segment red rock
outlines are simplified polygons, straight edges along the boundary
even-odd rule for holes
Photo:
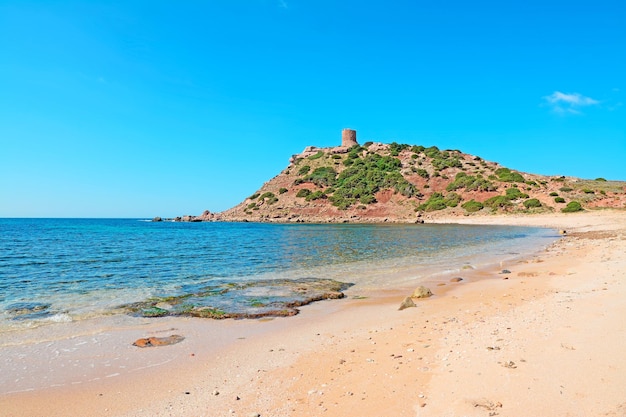
[[[175,344],[181,342],[185,337],[178,335],[171,335],[167,337],[153,337],[137,339],[132,345],[143,348],[146,347],[161,346],[165,346]]]

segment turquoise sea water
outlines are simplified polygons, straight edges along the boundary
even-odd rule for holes
[[[557,238],[553,230],[507,226],[312,224],[205,223],[152,222],[133,219],[0,219],[0,331],[51,322],[70,321],[120,312],[119,305],[141,301],[157,296],[183,296],[216,287],[241,283],[260,282],[254,290],[255,299],[271,299],[277,289],[268,283],[278,279],[333,279],[354,284],[351,291],[394,287],[433,274],[458,271],[467,263],[476,266],[514,257],[545,246]],[[250,305],[250,294],[237,296],[216,291],[211,300],[216,307],[233,310],[243,309]]]

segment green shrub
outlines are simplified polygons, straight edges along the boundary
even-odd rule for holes
[[[395,142],[392,142],[389,146],[390,152],[392,156],[398,156],[400,152],[404,150],[405,149],[409,148],[409,144],[399,144]]]
[[[365,148],[367,148],[373,144],[373,142],[372,141],[368,141],[364,143],[363,146]]]
[[[583,192],[587,194],[595,194],[595,191],[590,189],[584,188],[586,189],[582,189]]]
[[[485,206],[495,209],[495,208],[502,207],[500,208],[511,206],[512,204],[509,198],[505,196],[495,196],[486,200],[484,203]]]
[[[430,158],[435,158],[440,157],[441,153],[438,147],[436,146],[431,146],[431,147],[424,149],[424,153]]]
[[[425,147],[423,146],[419,146],[415,145],[411,147],[411,151],[415,153],[416,154],[418,154],[424,151],[425,149]]]
[[[324,157],[324,152],[320,150],[315,154],[308,157],[309,160],[313,160],[321,158],[323,155]]]
[[[310,172],[311,168],[311,167],[307,165],[303,165],[298,171],[298,175],[304,175]]]
[[[558,194],[557,192],[552,192],[548,195],[551,196],[555,197],[559,195]]]
[[[418,210],[429,212],[433,211],[444,210],[447,206],[444,197],[441,193],[435,192],[429,198],[426,202],[419,206],[418,205]]]
[[[417,189],[400,174],[401,163],[398,159],[391,156],[383,156],[376,154],[370,154],[362,158],[357,155],[349,160],[353,162],[342,172],[338,175],[334,184],[335,191],[330,199],[333,205],[341,209],[347,208],[358,201],[365,203],[375,202],[374,194],[383,189],[391,189],[407,197],[418,195]]]
[[[324,199],[326,198],[326,194],[322,191],[320,190],[318,190],[314,192],[308,194],[305,198],[306,201],[311,201],[319,199]]]
[[[566,207],[561,210],[564,213],[569,213],[576,212],[584,210],[579,202],[575,201],[571,201],[573,202],[568,203]]]
[[[458,194],[453,192],[451,193],[450,193],[445,197],[444,202],[445,203],[447,207],[457,207],[458,205],[461,201],[461,196]]]
[[[513,187],[506,190],[506,197],[510,199],[510,200],[514,200],[522,198],[529,198],[528,194],[523,193],[517,188]]]
[[[258,198],[260,194],[258,193],[254,193],[254,194],[248,197],[248,199],[254,200],[254,199]]]
[[[341,159],[341,156],[337,154],[333,154],[332,157],[332,159]]]
[[[484,208],[484,205],[480,202],[476,201],[472,199],[472,200],[466,202],[460,206],[468,212],[475,212],[479,211]]]
[[[367,194],[360,197],[359,196],[359,201],[363,204],[371,204],[376,202],[376,198],[372,195],[371,194]]]
[[[418,211],[419,210],[430,212],[444,209],[447,207],[456,207],[460,203],[461,199],[460,195],[455,193],[451,193],[444,197],[444,195],[440,193],[434,192],[429,198],[426,202],[417,207]]]
[[[308,189],[300,189],[296,195],[296,197],[304,198],[311,194],[311,191]]]
[[[252,209],[252,208],[256,207],[256,203],[254,202],[250,203],[247,207],[248,209]]]
[[[554,199],[555,203],[565,203],[566,200],[564,198],[560,197],[557,197]]]
[[[567,187],[562,187],[558,189],[562,192],[568,192],[573,191],[573,188]]]
[[[600,177],[601,178],[596,178],[595,181],[605,182],[608,181],[604,178]]]
[[[320,187],[325,187],[334,185],[336,178],[337,174],[335,170],[331,167],[317,167],[311,174],[304,178],[305,181],[312,183]]]
[[[271,192],[265,192],[265,193],[261,195],[258,199],[260,201],[265,201],[269,204],[272,204],[278,201],[278,198]]]
[[[524,177],[520,174],[516,172],[512,172],[510,169],[506,168],[500,168],[495,171],[495,173],[498,177],[499,180],[505,182],[525,182],[525,181]]]
[[[527,209],[533,208],[537,208],[542,206],[541,202],[537,199],[536,198],[532,198],[532,199],[525,200],[523,204]]]
[[[281,187],[279,190],[279,194],[283,194],[287,192],[288,190],[287,188]]]
[[[418,170],[417,168],[417,174],[421,177],[427,179],[430,177],[429,173],[424,169],[419,168]]]
[[[454,191],[463,188],[468,191],[495,191],[496,187],[490,181],[486,180],[480,175],[474,176],[470,176],[463,172],[459,172],[456,176],[454,181],[449,184],[446,188],[447,191]]]

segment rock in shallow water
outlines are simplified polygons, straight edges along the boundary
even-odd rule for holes
[[[187,316],[218,319],[233,318],[258,318],[270,316],[292,316],[298,314],[298,307],[320,300],[344,298],[343,290],[353,285],[329,279],[303,278],[292,280],[286,279],[264,280],[245,282],[231,282],[206,286],[187,288],[184,294],[166,297],[157,297],[144,301],[121,306],[131,314],[144,317]]]

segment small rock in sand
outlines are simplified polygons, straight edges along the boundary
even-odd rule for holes
[[[402,302],[398,310],[404,310],[404,309],[412,307],[416,307],[416,306],[411,297],[406,297]]]
[[[185,337],[178,335],[171,335],[167,337],[155,337],[143,338],[136,340],[132,345],[143,348],[145,347],[164,346],[175,344],[181,342]]]
[[[412,297],[415,298],[426,298],[432,296],[433,294],[430,289],[426,288],[428,287],[421,286],[414,290]]]
[[[459,277],[455,277],[455,278],[450,279],[450,282],[458,282],[463,281],[463,278]]]

